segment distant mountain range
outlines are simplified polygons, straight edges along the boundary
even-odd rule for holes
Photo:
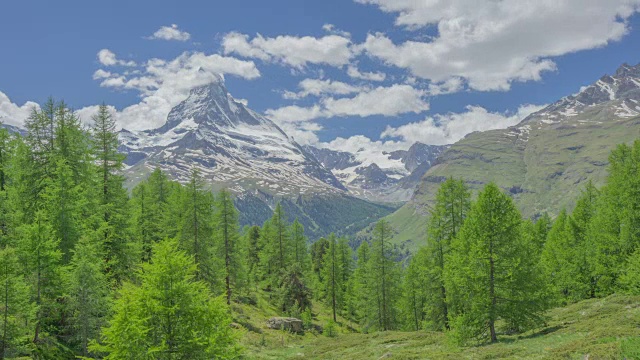
[[[520,124],[504,129],[472,133],[453,145],[439,146],[416,143],[406,150],[378,154],[372,159],[364,149],[352,153],[321,147],[301,146],[269,119],[253,111],[229,94],[221,77],[210,84],[192,89],[187,99],[171,110],[164,125],[156,129],[141,131],[121,130],[121,150],[127,154],[126,175],[130,189],[158,167],[178,181],[187,181],[193,169],[198,169],[213,189],[227,188],[236,194],[236,204],[240,210],[242,224],[260,224],[269,217],[276,202],[281,201],[292,219],[296,217],[302,221],[313,239],[333,231],[345,234],[354,234],[379,218],[387,215],[398,232],[395,240],[415,246],[424,240],[425,221],[439,183],[451,176],[464,179],[471,188],[478,189],[489,182],[495,182],[512,195],[525,216],[534,218],[545,212],[556,214],[561,208],[571,208],[586,180],[601,184],[605,176],[608,155],[616,144],[640,138],[640,65],[632,66],[624,64],[611,76],[607,75],[573,95],[563,98],[526,118]],[[12,126],[11,131],[24,132]],[[404,202],[396,212],[396,204]]]
[[[431,166],[435,164],[438,157],[448,146],[428,145],[416,141],[408,150],[400,150],[382,153],[382,162],[378,164],[370,159],[360,160],[362,157],[352,153],[310,146],[305,147],[325,168],[330,170],[343,185],[348,189],[350,193],[362,198],[374,201],[393,202],[400,202],[407,201],[412,195],[419,180]]]
[[[127,154],[127,168],[125,172],[129,188],[133,187],[156,168],[160,168],[172,178],[182,182],[187,181],[193,169],[197,169],[213,190],[227,188],[236,194],[236,204],[240,211],[242,224],[260,224],[271,216],[272,209],[276,202],[281,201],[291,219],[297,216],[314,238],[331,232],[354,233],[371,222],[393,211],[396,206],[373,203],[357,197],[357,193],[352,192],[333,174],[332,169],[324,166],[315,156],[316,148],[300,146],[272,121],[250,109],[230,96],[221,77],[216,82],[192,89],[188,97],[171,110],[164,125],[156,129],[141,131],[120,130],[120,150]],[[419,158],[405,158],[412,163],[419,162]]]
[[[524,216],[535,218],[546,212],[553,216],[563,208],[571,209],[585,184],[590,179],[597,185],[602,184],[607,172],[608,156],[617,144],[631,142],[640,137],[640,65],[632,66],[624,64],[611,76],[605,75],[593,84],[583,88],[579,93],[565,97],[526,118],[517,125],[504,129],[473,133],[454,144],[440,155],[436,164],[424,174],[411,200],[389,218],[398,232],[396,242],[407,242],[411,248],[424,241],[426,228],[425,221],[440,182],[451,176],[464,179],[471,188],[478,189],[490,182],[494,182],[511,194]]]

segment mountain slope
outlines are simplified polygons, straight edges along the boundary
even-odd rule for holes
[[[408,150],[399,150],[391,152],[382,152],[375,154],[375,159],[371,154],[370,149],[361,149],[355,153],[308,146],[304,148],[310,153],[344,185],[351,193],[358,197],[374,201],[391,202],[403,202],[409,200],[420,178],[436,161],[438,157],[448,146],[427,145],[416,141]]]
[[[281,200],[291,220],[298,217],[313,240],[330,232],[340,232],[346,235],[353,234],[369,223],[392,212],[395,208],[368,202],[349,195],[342,183],[311,154],[293,140],[271,121],[248,108],[229,94],[221,77],[216,82],[192,89],[187,99],[171,110],[164,125],[156,129],[136,132],[123,129],[120,133],[121,150],[127,154],[127,168],[125,172],[128,187],[132,188],[156,168],[160,168],[176,181],[186,182],[195,168],[213,190],[228,188],[236,195],[236,204],[241,213],[241,225],[261,224],[271,216],[273,207]]]
[[[249,109],[229,95],[221,79],[214,83],[193,89],[188,98],[171,110],[165,124],[157,129],[136,133],[125,131],[121,133],[123,149],[135,156],[136,163],[127,171],[128,177],[133,183],[158,166],[177,180],[184,181],[189,177],[191,169],[196,168],[215,188],[227,187],[238,193],[248,189],[256,189],[276,195],[340,192],[345,189],[337,179],[271,121]]]
[[[463,178],[472,189],[476,190],[492,181],[510,193],[525,217],[536,217],[545,212],[555,215],[561,208],[571,208],[585,183],[590,179],[599,186],[605,178],[609,152],[619,143],[630,142],[640,137],[640,65],[633,67],[625,64],[612,76],[606,76],[574,95],[566,97],[531,115],[515,126],[505,129],[470,134],[462,140],[454,144],[439,157],[438,163],[426,172],[410,202],[389,217],[398,232],[395,240],[400,243],[406,242],[413,248],[424,241],[426,217],[440,182],[449,177]]]

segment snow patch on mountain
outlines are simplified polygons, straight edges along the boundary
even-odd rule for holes
[[[249,109],[241,102],[234,99],[225,88],[224,82],[221,78],[210,84],[192,89],[187,99],[172,109],[164,125],[156,129],[135,132],[124,129],[120,132],[121,149],[130,155],[128,178],[141,179],[136,173],[145,174],[159,167],[180,181],[187,181],[192,171],[196,169],[215,187],[225,187],[236,190],[255,189],[280,196],[314,193],[343,193],[347,189],[310,154],[288,136],[273,122]]]

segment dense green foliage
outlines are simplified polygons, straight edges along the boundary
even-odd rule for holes
[[[351,330],[365,333],[390,330],[443,331],[458,343],[493,342],[505,335],[530,331],[545,324],[544,312],[552,306],[624,292],[640,295],[640,142],[617,147],[610,156],[610,174],[601,190],[588,183],[571,212],[563,211],[555,220],[544,214],[535,223],[522,217],[510,196],[492,182],[486,185],[474,199],[463,180],[446,179],[439,188],[427,228],[427,244],[408,259],[392,241],[397,232],[384,218],[372,227],[369,241],[351,241],[345,236],[349,231],[331,232],[310,245],[305,229],[308,217],[292,209],[290,201],[275,204],[272,216],[262,224],[241,228],[233,194],[225,189],[214,194],[196,170],[184,185],[171,180],[158,168],[128,193],[122,175],[123,157],[119,152],[115,123],[105,105],[100,108],[91,129],[84,129],[71,110],[51,100],[30,116],[25,137],[0,129],[0,357],[146,359],[207,358],[236,358],[242,356],[236,331],[230,326],[238,305],[256,306],[265,301],[281,314],[305,319],[305,328],[311,328],[317,308],[329,309],[323,331],[330,337],[340,336],[347,320]],[[351,246],[359,242],[355,255]]]

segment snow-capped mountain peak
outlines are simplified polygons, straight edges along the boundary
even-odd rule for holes
[[[582,88],[578,93],[566,97],[531,115],[523,121],[523,124],[535,119],[545,124],[551,124],[561,122],[563,119],[573,117],[592,107],[611,102],[615,102],[614,113],[615,117],[631,117],[640,115],[640,64],[633,66],[626,64],[622,64],[616,71],[614,75],[605,75],[590,85]]]
[[[171,110],[164,125],[156,129],[138,132],[123,130],[121,134],[122,149],[128,152],[136,163],[129,162],[129,172],[139,173],[138,179],[158,166],[179,180],[186,181],[192,169],[197,168],[216,187],[227,187],[239,193],[247,190],[254,189],[278,195],[318,192],[343,192],[345,187],[313,157],[282,131],[275,123],[251,110],[230,95],[221,76],[217,81],[192,89],[188,97]]]

